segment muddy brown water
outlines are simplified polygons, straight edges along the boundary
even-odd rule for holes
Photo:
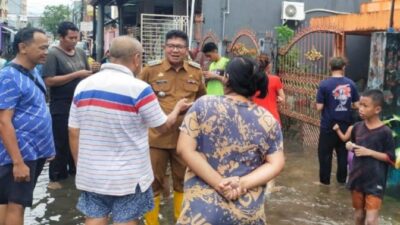
[[[286,163],[285,169],[276,180],[277,185],[282,187],[280,191],[270,194],[266,201],[266,212],[267,220],[269,225],[348,225],[353,224],[352,219],[352,215],[351,200],[349,192],[345,187],[336,183],[334,174],[332,174],[332,183],[329,187],[316,185],[312,183],[318,180],[318,164],[316,150],[308,147],[304,148],[296,142],[286,139],[285,145]],[[70,178],[62,183],[64,189],[58,190],[47,190],[48,178],[48,168],[46,167],[39,178],[37,186],[34,193],[34,206],[26,211],[25,220],[25,225],[74,225],[83,224],[83,217],[75,208],[79,193],[75,188],[73,178]],[[380,218],[380,225],[400,225],[400,199],[396,199],[389,196],[385,196]],[[166,199],[163,204],[160,216],[160,221],[161,225],[170,225],[174,224],[172,220],[172,203],[170,199]]]

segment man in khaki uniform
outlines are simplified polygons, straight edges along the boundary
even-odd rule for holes
[[[140,78],[151,85],[158,98],[160,104],[165,113],[170,113],[173,109],[176,102],[185,97],[189,102],[194,102],[196,99],[205,94],[205,89],[203,81],[201,68],[197,63],[189,61],[185,61],[188,53],[188,38],[186,33],[176,30],[170,30],[166,36],[166,41],[164,49],[165,53],[165,59],[151,62],[145,67],[140,75]],[[158,218],[160,199],[160,193],[162,192],[168,160],[170,161],[174,192],[174,217],[176,221],[181,211],[183,196],[183,189],[184,175],[186,167],[176,152],[176,146],[179,133],[179,126],[181,125],[184,115],[180,115],[176,123],[169,132],[162,134],[153,129],[150,130],[149,135],[151,160],[155,179],[152,186],[155,198],[154,197],[155,208],[150,213],[146,214],[145,219],[147,225],[159,225]]]

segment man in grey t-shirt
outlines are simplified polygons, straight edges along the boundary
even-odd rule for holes
[[[86,55],[84,51],[75,47],[78,41],[79,31],[77,27],[72,22],[61,22],[58,28],[59,39],[60,41],[59,45],[52,47],[49,51],[46,63],[43,66],[43,75],[46,84],[50,89],[50,112],[52,116],[52,122],[56,152],[56,156],[54,160],[50,162],[49,176],[50,178],[49,188],[58,189],[62,186],[57,182],[67,178],[69,174],[75,174],[75,168],[71,154],[69,145],[68,132],[68,123],[69,111],[75,88],[81,80],[92,74],[90,70]]]

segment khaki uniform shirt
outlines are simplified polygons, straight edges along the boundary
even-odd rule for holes
[[[139,78],[151,85],[155,93],[162,108],[166,114],[169,114],[180,99],[185,98],[190,102],[194,102],[196,99],[205,94],[205,88],[200,67],[197,63],[185,61],[183,67],[178,72],[173,68],[166,59],[162,61],[154,61],[149,63],[149,66],[145,67],[139,76]],[[149,134],[149,138],[150,146],[155,148],[170,149],[174,149],[176,148],[179,131],[179,127],[183,120],[184,114],[181,114],[174,125],[172,126],[171,130],[163,134],[158,132],[154,129],[150,129]]]

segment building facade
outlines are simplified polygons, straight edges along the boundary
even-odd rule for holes
[[[18,29],[26,26],[28,21],[27,14],[27,0],[11,0],[13,1],[8,1],[8,12],[7,17],[8,23],[9,25]]]
[[[0,0],[0,22],[3,22],[7,20],[8,8],[8,0]]]
[[[43,29],[42,25],[41,24],[41,19],[42,17],[38,15],[29,15],[27,16],[28,24],[31,26],[37,28]]]
[[[188,0],[107,0],[91,0],[90,3],[94,8],[94,26],[93,37],[95,40],[95,47],[93,52],[97,59],[101,58],[104,53],[107,49],[109,44],[113,38],[121,34],[125,34],[140,38],[141,20],[142,14],[171,15],[187,15],[188,10],[187,5]],[[198,0],[197,8],[201,8],[201,0]]]
[[[370,2],[370,0],[354,0],[350,1],[344,0],[316,0],[290,1],[293,2],[300,2],[304,3],[304,12],[305,16],[304,20],[294,21],[287,20],[287,21],[282,20],[283,6],[283,1],[269,0],[247,0],[245,5],[242,1],[234,0],[215,0],[213,1],[203,1],[203,22],[202,35],[203,39],[208,36],[212,38],[220,45],[222,55],[229,54],[229,45],[233,43],[235,38],[250,31],[254,36],[254,42],[259,43],[269,38],[276,39],[275,27],[284,24],[295,30],[307,27],[311,18],[316,17],[355,13],[360,12],[360,4]],[[357,78],[363,74],[367,74],[368,70],[368,66],[369,48],[365,48],[364,45],[369,45],[370,37],[362,35],[346,35],[346,55],[351,62],[347,69],[348,73]]]
[[[76,0],[72,2],[71,9],[71,14],[72,22],[75,24],[79,25],[79,24],[82,20],[83,9],[82,8],[82,1],[78,0]]]

